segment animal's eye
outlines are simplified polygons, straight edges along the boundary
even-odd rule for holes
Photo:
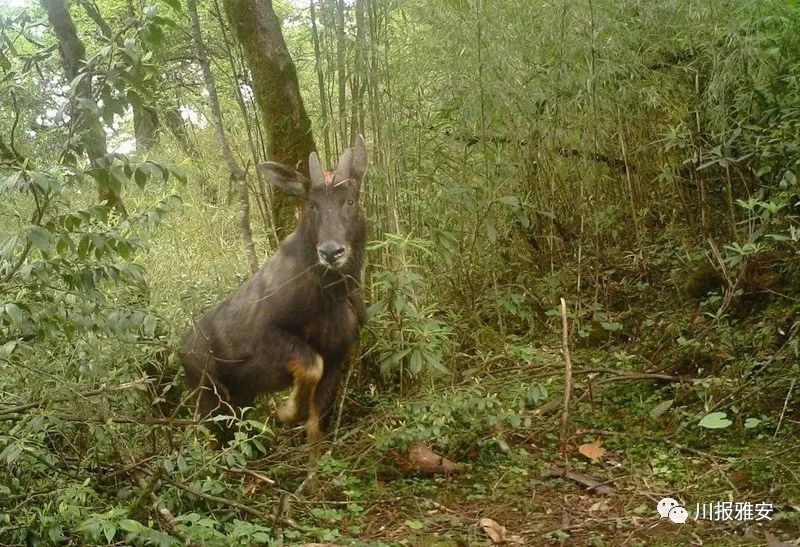
[[[315,210],[317,207],[317,205],[313,203],[310,203],[309,205],[309,209],[311,210]]]
[[[347,200],[347,205],[351,205],[350,206],[354,205],[354,201],[352,200]]]

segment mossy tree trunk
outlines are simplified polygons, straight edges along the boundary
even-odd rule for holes
[[[308,156],[316,148],[310,120],[307,114],[300,94],[296,70],[289,53],[281,31],[280,23],[273,9],[272,0],[224,0],[223,4],[235,34],[242,47],[246,64],[252,76],[254,96],[262,114],[267,140],[267,153],[270,159],[293,167],[308,177]],[[294,203],[288,198],[273,192],[273,206],[278,234],[281,239],[290,233],[294,224]]]

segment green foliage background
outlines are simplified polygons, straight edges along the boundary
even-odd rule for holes
[[[730,498],[773,501],[778,508],[798,499],[797,438],[800,403],[800,184],[800,7],[797,2],[695,1],[492,2],[389,0],[366,1],[363,35],[359,40],[354,5],[346,4],[345,52],[336,51],[335,1],[317,4],[321,58],[315,59],[308,8],[276,2],[318,140],[327,133],[334,163],[341,120],[352,128],[353,114],[333,108],[340,64],[365,87],[357,110],[373,158],[363,200],[372,233],[365,279],[370,308],[337,436],[319,472],[327,486],[319,497],[297,502],[293,490],[303,481],[302,435],[280,430],[271,418],[272,398],[250,414],[232,447],[217,453],[206,448],[204,431],[189,422],[175,349],[184,328],[248,276],[228,179],[211,131],[185,10],[177,0],[145,4],[98,0],[97,6],[121,41],[106,41],[78,2],[71,7],[97,92],[97,103],[80,105],[105,122],[115,154],[101,171],[89,169],[69,122],[70,83],[63,80],[56,44],[40,6],[0,7],[0,458],[0,542],[12,544],[248,544],[302,541],[475,541],[482,538],[471,521],[443,525],[412,500],[433,498],[442,481],[397,479],[393,454],[421,441],[457,461],[478,455],[451,496],[485,507],[517,503],[533,518],[546,511],[526,501],[530,489],[554,487],[542,477],[558,456],[558,423],[540,405],[556,402],[562,390],[558,298],[568,300],[577,385],[568,450],[601,436],[634,477],[616,484],[639,504],[653,505],[641,492],[680,493],[691,502]],[[220,91],[225,127],[242,164],[263,160],[247,73],[216,2],[200,2],[200,19]],[[134,150],[131,108],[147,104],[164,117],[182,107],[193,153],[162,125],[155,148]],[[252,179],[253,230],[262,260],[274,249],[269,193]],[[126,219],[96,203],[97,183],[120,188],[130,214]],[[278,486],[246,495],[248,475],[240,470],[263,470]],[[524,535],[532,543],[560,538],[560,518]],[[612,531],[573,530],[574,540],[615,543]],[[405,503],[394,520],[374,510],[391,495]],[[774,532],[796,530],[797,518],[787,509]],[[316,68],[322,71],[330,105],[320,105]],[[711,527],[704,537],[727,541],[728,531]],[[379,533],[371,523],[382,518],[398,525]],[[663,374],[672,381],[632,376]],[[615,474],[590,465],[587,472]]]

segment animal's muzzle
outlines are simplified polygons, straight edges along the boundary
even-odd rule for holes
[[[317,249],[320,263],[326,266],[341,266],[347,259],[347,248],[336,242],[328,241],[318,246]]]

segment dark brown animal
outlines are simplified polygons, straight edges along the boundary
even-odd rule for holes
[[[364,216],[358,204],[360,185],[367,166],[366,146],[360,135],[354,148],[344,152],[334,173],[323,173],[316,152],[309,155],[310,181],[289,167],[270,162],[259,165],[260,172],[279,190],[305,201],[296,230],[283,241],[274,255],[236,292],[203,316],[185,335],[180,354],[184,364],[188,386],[198,391],[198,409],[202,417],[238,413],[242,407],[251,406],[256,396],[294,387],[291,399],[277,412],[282,422],[289,424],[305,422],[309,442],[313,448],[321,439],[321,421],[329,414],[349,350],[357,340],[365,315],[361,279],[366,234]],[[223,442],[231,438],[230,428],[217,421],[217,440]]]

